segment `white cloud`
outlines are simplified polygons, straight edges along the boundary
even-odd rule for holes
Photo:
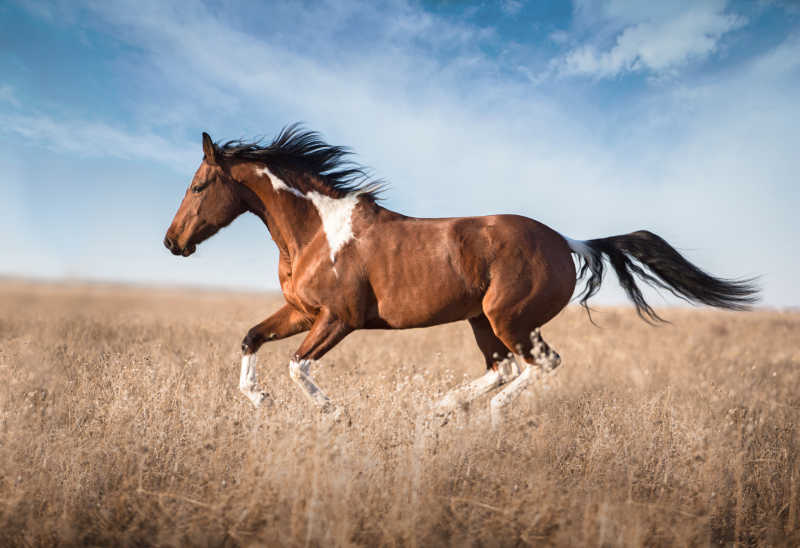
[[[566,44],[569,40],[569,32],[562,30],[558,30],[551,32],[548,36],[549,39],[556,44]]]
[[[613,77],[626,72],[648,72],[661,75],[676,71],[694,61],[701,61],[718,51],[720,41],[724,35],[745,25],[746,18],[725,11],[725,4],[717,2],[699,2],[686,5],[677,5],[681,9],[667,10],[658,3],[611,2],[605,5],[606,9],[602,14],[596,16],[608,23],[622,26],[611,47],[604,48],[595,44],[583,44],[573,49],[554,61],[555,70],[564,75],[585,75],[603,78]]]
[[[180,171],[197,162],[197,146],[179,145],[151,132],[135,133],[100,122],[91,122],[56,118],[42,114],[4,113],[0,112],[0,133],[13,134],[29,142],[57,152],[73,154],[80,158],[105,157],[128,159],[142,159],[156,161]]]
[[[506,13],[510,15],[515,15],[521,11],[524,6],[524,2],[521,0],[501,0],[501,9]]]

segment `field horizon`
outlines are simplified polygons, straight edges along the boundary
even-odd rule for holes
[[[582,309],[571,305],[541,331],[563,359],[557,374],[525,392],[509,410],[502,426],[492,429],[487,397],[456,413],[446,425],[430,420],[430,405],[447,390],[482,373],[483,361],[466,322],[402,331],[354,332],[323,358],[313,375],[330,396],[347,407],[352,424],[330,423],[305,401],[288,376],[288,360],[304,335],[266,344],[259,353],[258,379],[272,403],[256,411],[238,391],[239,346],[247,329],[274,311],[282,301],[281,293],[108,283],[33,281],[0,277],[0,370],[5,381],[0,390],[0,545],[325,546],[540,546],[800,545],[800,310],[759,308],[747,313],[673,307],[658,308],[672,324],[653,328],[638,319],[632,307],[596,307],[594,327]]]

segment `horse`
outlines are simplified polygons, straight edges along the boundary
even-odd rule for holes
[[[397,213],[379,205],[384,182],[370,178],[366,169],[353,161],[351,149],[327,144],[320,134],[295,123],[284,127],[271,143],[235,141],[216,144],[206,132],[201,135],[204,156],[167,231],[163,243],[172,254],[188,258],[201,243],[247,211],[261,219],[279,251],[278,278],[286,304],[249,330],[243,340],[239,389],[257,409],[268,397],[257,382],[255,355],[263,344],[304,332],[309,332],[289,361],[289,376],[322,412],[341,411],[313,379],[310,368],[353,330],[419,328],[467,319],[487,366],[483,376],[447,393],[433,408],[441,417],[500,386],[504,387],[489,401],[492,419],[541,373],[559,366],[561,357],[543,340],[540,329],[571,301],[578,281],[586,280],[577,297],[589,313],[588,299],[599,291],[607,260],[642,319],[652,323],[664,321],[643,297],[634,277],[693,303],[734,310],[748,309],[758,298],[753,279],[733,280],[713,277],[691,263],[663,239],[647,230],[592,240],[574,240],[533,219],[518,215],[442,218],[416,218]]]

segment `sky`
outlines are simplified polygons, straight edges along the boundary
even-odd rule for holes
[[[648,229],[662,236],[702,268],[725,278],[760,276],[764,306],[800,307],[798,236],[800,201],[800,5],[795,2],[652,1],[563,1],[432,2],[339,0],[318,2],[28,1],[0,2],[0,274],[27,277],[192,285],[264,290],[277,289],[277,250],[261,222],[248,213],[206,242],[189,258],[173,257],[162,245],[163,236],[202,157],[201,131],[218,140],[274,136],[286,124],[300,120],[334,144],[352,147],[357,160],[390,184],[383,206],[409,215],[431,217],[516,213],[532,217],[577,240]],[[620,303],[625,300],[611,273],[595,304]],[[675,300],[655,297],[656,307]]]

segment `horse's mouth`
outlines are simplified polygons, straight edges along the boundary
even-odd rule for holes
[[[187,257],[193,254],[196,250],[196,244],[192,244],[187,246],[180,251],[180,255],[184,256],[182,257]]]

